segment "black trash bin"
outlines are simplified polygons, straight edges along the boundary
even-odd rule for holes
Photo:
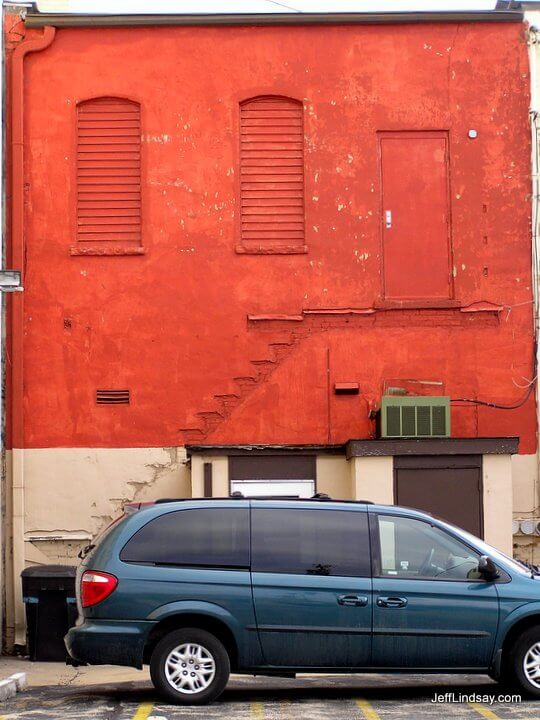
[[[68,629],[74,625],[77,618],[77,610],[75,594],[75,582],[76,568],[72,566],[58,565],[31,566],[21,573],[23,594],[26,611],[27,629],[27,644],[30,660],[53,661],[65,661],[66,651],[63,640]]]

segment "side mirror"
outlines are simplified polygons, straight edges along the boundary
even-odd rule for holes
[[[493,561],[490,557],[486,555],[482,555],[479,560],[478,567],[478,572],[487,580],[494,580],[500,576],[500,574],[496,567],[495,563]]]

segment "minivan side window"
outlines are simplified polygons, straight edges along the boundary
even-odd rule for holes
[[[405,517],[385,515],[379,515],[377,520],[380,566],[380,576],[413,579],[448,580],[479,580],[478,565],[480,554],[444,531],[423,521]]]
[[[363,577],[370,577],[370,551],[367,513],[358,511],[295,509],[264,509],[253,508],[252,513],[252,570],[256,572]]]
[[[175,566],[243,568],[249,568],[249,508],[199,508],[171,512],[157,517],[138,530],[122,549],[120,559],[125,562]]]

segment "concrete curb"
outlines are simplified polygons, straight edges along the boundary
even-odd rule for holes
[[[6,679],[0,681],[0,702],[5,701],[15,696],[17,692],[23,691],[28,686],[26,673],[23,672],[12,675]]]

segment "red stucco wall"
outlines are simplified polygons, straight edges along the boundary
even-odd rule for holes
[[[167,446],[193,442],[333,443],[373,434],[374,426],[367,416],[368,404],[379,401],[384,380],[408,378],[443,381],[445,394],[511,404],[524,397],[526,379],[531,377],[533,336],[530,279],[530,202],[529,83],[524,29],[520,24],[235,28],[59,29],[51,47],[25,60],[25,110],[26,244],[24,368],[24,442],[27,447],[72,446]],[[384,130],[447,130],[449,134],[453,260],[456,308],[399,310],[376,309],[381,293],[380,187],[376,132]],[[68,253],[75,240],[75,114],[78,101],[99,96],[122,96],[142,103],[143,244],[145,256],[81,257]],[[238,102],[262,94],[286,95],[304,102],[306,254],[265,256],[237,254]],[[453,434],[460,436],[520,435],[522,453],[536,450],[534,394],[520,410],[508,411],[453,405]],[[130,388],[132,405],[113,408],[95,405],[95,388]],[[359,382],[360,396],[335,397],[332,384],[344,381]],[[366,314],[302,313],[345,308],[369,310]],[[277,315],[295,319],[248,320],[248,315]],[[479,132],[476,140],[468,139],[469,128]]]

